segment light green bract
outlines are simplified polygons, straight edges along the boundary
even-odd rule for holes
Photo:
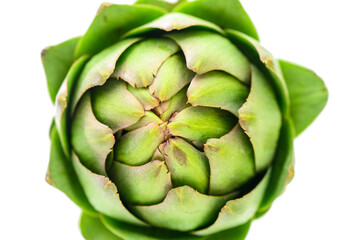
[[[254,26],[238,0],[202,0],[190,1],[182,0],[175,4],[159,0],[139,0],[133,5],[117,5],[103,4],[85,35],[43,50],[42,57],[51,98],[56,107],[56,115],[50,131],[52,144],[47,179],[49,183],[62,191],[83,210],[80,225],[83,236],[89,240],[159,240],[171,239],[194,240],[241,240],[245,238],[252,221],[266,212],[293,177],[293,141],[319,114],[326,104],[328,95],[326,87],[321,79],[308,69],[285,61],[277,60],[260,44]]]

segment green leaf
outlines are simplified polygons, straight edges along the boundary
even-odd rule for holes
[[[99,215],[95,217],[82,213],[80,220],[80,226],[81,232],[83,236],[86,240],[124,240],[115,235],[104,226],[100,219]]]
[[[119,222],[113,219],[106,216],[101,216],[101,221],[111,232],[125,240],[175,240],[237,240],[244,240],[247,234],[250,227],[251,223],[250,221],[244,224],[234,228],[228,230],[205,236],[198,236],[187,233],[180,232],[164,229],[152,227],[144,227],[136,226]]]
[[[118,79],[122,79],[129,83],[132,87],[136,87],[140,88],[149,86],[153,81],[162,63],[166,61],[169,57],[180,50],[177,44],[173,41],[169,39],[155,38],[150,38],[136,44],[132,46],[122,55],[117,64],[116,69],[112,75]]]
[[[169,32],[176,30],[181,30],[192,27],[197,27],[202,28],[213,31],[219,33],[223,35],[224,33],[223,29],[212,23],[202,19],[182,13],[169,13],[151,22],[139,27],[132,30],[127,33],[124,37],[139,36],[145,35],[154,32],[159,32],[159,30]]]
[[[154,110],[161,118],[164,122],[169,120],[171,116],[174,116],[174,113],[179,112],[186,108],[190,106],[187,102],[187,98],[186,94],[187,90],[187,87],[185,87],[171,98],[170,100],[163,102],[156,108]]]
[[[189,107],[183,110],[176,115],[168,125],[168,129],[173,136],[179,136],[191,140],[200,141],[204,142],[210,138],[218,138],[222,136],[231,131],[237,122],[237,118],[228,112],[226,111],[215,108],[203,107],[198,106],[196,107]]]
[[[217,219],[213,224],[206,228],[192,232],[194,234],[203,236],[213,234],[225,230],[231,229],[240,225],[245,224],[253,218],[259,207],[265,193],[270,178],[271,172],[267,171],[262,179],[256,187],[250,192],[244,196],[240,198],[228,201],[224,207],[221,210]]]
[[[74,116],[72,123],[71,138],[73,149],[77,154],[80,158],[84,165],[92,171],[98,174],[107,176],[106,169],[106,160],[108,155],[112,150],[113,146],[115,142],[114,136],[112,130],[107,126],[99,122],[95,117],[92,110],[91,97],[89,93],[86,93],[83,97],[79,104]]]
[[[214,70],[219,70],[224,71],[236,77],[241,81],[245,83],[249,83],[250,69],[250,64],[248,60],[233,43],[223,36],[217,33],[204,30],[190,29],[168,33],[167,36],[178,43],[185,55],[188,68],[196,73],[201,74]]]
[[[159,228],[151,227],[144,227],[127,224],[120,222],[106,216],[101,215],[101,219],[103,223],[111,232],[125,240],[200,240],[202,237],[192,235],[188,233],[186,233]],[[237,238],[233,240],[238,240]]]
[[[92,89],[91,93],[93,110],[94,114],[99,121],[108,126],[112,129],[113,133],[115,133],[138,122],[145,114],[142,104],[127,90],[127,85],[124,81],[118,80],[112,78],[107,81],[105,85],[97,88]]]
[[[161,8],[169,12],[178,5],[184,2],[186,2],[186,0],[180,0],[176,2],[178,3],[170,3],[165,0],[139,0],[134,4],[144,4],[156,6]]]
[[[249,87],[242,83],[232,76],[220,71],[212,71],[201,75],[197,75],[191,82],[187,92],[188,102],[193,106],[202,106],[218,108],[229,111],[233,114],[238,117],[238,111],[240,107],[244,104],[248,96],[249,92]]]
[[[209,139],[204,147],[204,151],[210,163],[211,172],[210,175],[210,183],[209,194],[216,195],[220,195],[229,193],[235,191],[255,177],[255,165],[253,149],[248,137],[238,124],[230,132],[219,139]]]
[[[64,42],[58,45],[45,48],[41,54],[42,61],[46,75],[48,88],[51,99],[54,104],[55,99],[60,87],[64,80],[74,60],[74,54],[75,48],[77,44],[81,37],[77,37]]]
[[[306,68],[294,64],[289,62],[280,60],[279,62],[286,82],[289,93],[291,104],[291,117],[292,117],[296,132],[296,135],[298,135],[311,124],[324,108],[327,102],[328,98],[328,92],[323,80],[319,77],[312,71]]]
[[[115,70],[116,63],[123,52],[132,45],[141,39],[127,39],[119,42],[107,48],[90,59],[91,60],[87,63],[74,88],[74,92],[72,96],[72,100],[70,106],[70,112],[73,113],[78,102],[84,93],[89,89],[93,87],[98,86],[104,85],[107,80]]]
[[[154,226],[179,231],[191,231],[208,224],[216,218],[218,213],[228,200],[233,199],[237,195],[231,194],[223,196],[211,196],[202,194],[188,186],[175,188],[170,191],[164,201],[160,204],[147,206],[130,206],[135,213],[137,215]]]
[[[150,161],[153,155],[160,143],[164,141],[164,133],[166,125],[160,126],[154,123],[151,123],[143,127],[129,132],[122,136],[117,143],[114,149],[114,159],[122,163],[135,166],[142,165]]]
[[[232,30],[227,30],[226,35],[247,57],[250,61],[256,65],[261,71],[270,81],[270,83],[274,88],[283,116],[288,116],[289,114],[290,103],[288,94],[288,90],[285,81],[281,72],[280,66],[277,60],[256,40],[240,32]]]
[[[128,84],[127,86],[128,90],[143,106],[145,110],[150,110],[158,106],[160,101],[155,97],[151,95],[148,88],[134,88],[130,85]]]
[[[283,124],[281,130],[281,135],[279,140],[277,152],[274,160],[272,164],[272,172],[268,186],[260,208],[258,212],[263,213],[270,207],[273,202],[283,191],[287,185],[292,179],[294,175],[294,152],[293,143],[294,133],[293,124],[291,120],[286,119]]]
[[[73,88],[81,73],[86,63],[88,62],[89,56],[85,55],[75,61],[71,67],[68,73],[57,94],[56,99],[56,110],[55,123],[60,135],[61,144],[67,157],[70,158],[70,146],[69,142],[70,122],[70,111],[68,107],[71,101],[71,95],[74,89]]]
[[[216,24],[223,29],[232,29],[237,30],[246,34],[258,40],[258,35],[253,24],[247,14],[238,0],[213,0],[213,3],[209,0],[197,0],[192,2],[183,3],[173,10],[173,12],[180,12],[192,15],[206,20]]]
[[[138,122],[130,126],[131,127],[124,128],[124,131],[132,131],[145,126],[151,123],[154,123],[160,125],[164,123],[156,114],[151,111],[145,111],[145,116],[141,118]]]
[[[76,175],[72,164],[71,160],[67,158],[63,151],[58,133],[55,127],[52,127],[51,132],[51,145],[50,160],[46,177],[46,181],[53,186],[57,188],[63,192],[75,203],[86,212],[92,213],[96,212],[87,199]]]
[[[251,221],[237,227],[231,229],[216,233],[216,234],[209,235],[202,237],[202,240],[243,240],[245,239],[250,227],[251,223]]]
[[[121,36],[132,29],[147,23],[163,15],[165,11],[158,7],[143,5],[115,5],[103,4],[94,20],[85,34],[79,42],[76,49],[75,55],[78,57],[87,54],[95,54],[120,40]]]
[[[205,155],[184,140],[180,138],[171,138],[165,143],[159,146],[159,150],[165,157],[166,165],[171,174],[172,181],[174,187],[183,186],[187,185],[197,190],[202,193],[207,194],[208,190],[210,169],[209,168],[209,162]]]
[[[125,202],[129,204],[142,205],[147,205],[156,204],[164,200],[167,194],[172,187],[171,176],[166,166],[164,161],[155,160],[141,166],[131,166],[127,165],[114,161],[109,175],[113,181],[117,186],[121,197]]]
[[[84,166],[73,151],[72,157],[72,161],[76,174],[78,177],[86,195],[89,201],[95,209],[99,212],[123,222],[135,224],[144,226],[146,224],[137,218],[125,208],[121,201],[115,185],[111,182],[109,178],[93,173]]]
[[[249,137],[253,145],[255,157],[256,171],[260,172],[268,168],[272,161],[277,147],[282,121],[282,117],[276,97],[272,88],[268,80],[254,65],[252,68],[252,82],[250,94],[246,102],[239,110],[239,123]]]
[[[251,222],[248,222],[240,226],[214,234],[205,236],[198,236],[187,233],[173,231],[165,229],[150,227],[144,227],[123,223],[103,215],[92,216],[85,213],[82,213],[80,220],[80,228],[83,235],[86,240],[157,240],[244,240],[248,232]]]
[[[195,73],[188,70],[186,66],[186,62],[184,56],[180,53],[171,56],[163,63],[158,72],[156,77],[155,77],[153,82],[149,88],[149,92],[152,94],[162,102],[166,101],[170,99],[189,83],[191,82],[195,74]]]

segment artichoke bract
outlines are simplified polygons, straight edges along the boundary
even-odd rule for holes
[[[260,45],[254,26],[238,1],[234,0],[197,0],[192,2],[180,1],[175,4],[155,0],[138,1],[133,5],[117,5],[103,4],[85,35],[45,49],[41,54],[47,78],[50,96],[56,107],[56,114],[50,131],[51,145],[50,162],[46,179],[49,183],[62,191],[83,210],[80,225],[83,236],[87,239],[123,239],[127,240],[144,239],[244,239],[252,220],[264,214],[293,177],[293,139],[311,123],[325,106],[327,99],[327,90],[322,80],[308,69],[285,61],[274,59],[270,53]]]

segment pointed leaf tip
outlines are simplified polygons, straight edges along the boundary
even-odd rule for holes
[[[101,4],[97,11],[97,15],[100,15],[106,8],[111,6],[113,4],[105,2]]]

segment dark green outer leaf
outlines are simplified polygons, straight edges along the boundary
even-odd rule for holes
[[[68,71],[72,64],[74,59],[74,51],[77,44],[80,38],[81,37],[77,37],[64,42],[58,45],[45,48],[41,54],[42,61],[46,75],[49,93],[52,101],[54,103],[58,91],[66,76]]]
[[[272,164],[272,174],[265,194],[257,215],[260,215],[266,211],[277,197],[281,194],[287,185],[292,179],[294,175],[294,150],[293,146],[294,132],[292,120],[286,119],[283,123],[281,130],[280,137],[278,144],[277,152],[274,160]]]
[[[90,216],[84,213],[82,213],[80,220],[80,226],[81,232],[83,236],[86,240],[122,240],[122,239],[115,235],[104,226],[100,220],[99,216],[93,217],[95,216]]]
[[[250,227],[251,223],[251,221],[237,227],[224,231],[214,234],[202,237],[201,240],[243,240],[245,239]]]
[[[120,37],[128,31],[151,21],[163,15],[165,11],[157,7],[145,5],[136,5],[132,6],[128,5],[113,5],[103,4],[94,20],[85,34],[78,43],[75,53],[76,58],[85,54],[94,54],[119,41]]]
[[[328,98],[328,92],[324,83],[320,77],[310,70],[292,63],[280,60],[279,62],[286,82],[289,93],[291,104],[291,117],[292,117],[296,132],[296,135],[300,134],[303,130],[309,126],[320,113],[326,105]]]
[[[233,29],[244,33],[258,40],[258,35],[253,24],[247,14],[238,0],[197,0],[195,1],[181,4],[172,11],[175,12],[180,12],[189,14],[209,21],[216,24],[220,27],[224,29]]]
[[[168,239],[177,240],[197,240],[201,239],[200,237],[191,235],[190,234],[173,231],[158,228],[144,227],[137,226],[123,223],[115,220],[111,218],[104,216],[100,216],[103,223],[111,232],[125,240],[136,240],[134,239],[143,240],[170,240]]]
[[[162,8],[167,11],[169,12],[178,5],[184,2],[186,2],[186,0],[180,0],[176,3],[171,3],[167,2],[164,0],[139,0],[134,4],[144,4],[156,6]]]
[[[58,133],[55,127],[52,127],[51,132],[51,145],[50,160],[46,177],[46,181],[53,186],[57,188],[63,192],[75,203],[81,208],[85,211],[89,213],[94,213],[96,212],[88,201],[80,184],[76,176],[72,163],[65,155],[63,151]]]
[[[244,240],[248,232],[251,222],[248,222],[240,226],[224,231],[214,234],[206,236],[198,236],[187,233],[185,233],[156,228],[143,227],[135,226],[116,221],[116,220],[109,218],[105,216],[101,216],[100,218],[103,224],[115,235],[119,237],[124,240],[187,240]]]

